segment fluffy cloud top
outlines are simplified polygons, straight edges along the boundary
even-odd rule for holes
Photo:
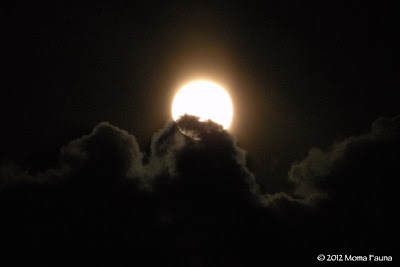
[[[395,229],[395,173],[399,164],[399,117],[378,119],[373,125],[371,132],[335,143],[326,151],[313,147],[305,159],[292,165],[287,178],[294,184],[294,192],[282,192],[262,196],[253,174],[247,168],[245,151],[238,147],[235,138],[212,122],[200,122],[188,115],[177,124],[170,122],[153,136],[149,158],[145,164],[135,137],[123,130],[106,122],[101,123],[89,134],[72,141],[62,148],[59,168],[32,175],[12,163],[3,164],[1,168],[0,208],[3,218],[0,227],[6,229],[1,242],[8,248],[6,253],[17,258],[22,252],[29,257],[19,258],[26,262],[48,264],[61,262],[66,265],[82,264],[81,257],[85,257],[87,263],[103,264],[172,265],[197,265],[248,266],[264,264],[280,264],[293,261],[313,263],[317,254],[332,252],[339,247],[351,254],[356,249],[371,249],[377,243],[386,254],[390,253],[389,233]],[[192,131],[198,140],[190,139],[181,133],[181,129]],[[370,239],[363,238],[367,233]]]
[[[325,198],[329,197],[328,188],[332,189],[328,184],[334,183],[344,178],[340,177],[336,178],[338,172],[343,168],[354,169],[350,172],[356,176],[348,181],[352,181],[364,173],[368,176],[377,175],[370,179],[377,179],[384,183],[390,182],[380,180],[389,175],[388,169],[392,169],[397,164],[398,143],[400,128],[400,115],[392,118],[380,118],[373,123],[369,133],[358,136],[350,137],[342,141],[334,143],[327,151],[315,148],[310,149],[308,156],[300,162],[293,164],[289,172],[289,180],[293,182],[296,186],[295,194],[310,201],[320,198]],[[364,182],[360,181],[361,185]]]

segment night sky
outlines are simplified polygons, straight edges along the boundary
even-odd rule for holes
[[[2,126],[0,138],[0,204],[3,253],[26,263],[55,266],[91,265],[126,266],[263,266],[290,263],[319,264],[318,254],[394,256],[395,207],[399,161],[400,131],[397,66],[397,11],[388,1],[326,2],[312,3],[275,1],[274,3],[217,1],[190,1],[86,3],[70,1],[20,3],[7,1],[1,5],[4,30],[1,40],[3,65],[0,101]],[[185,83],[199,78],[211,80],[225,87],[232,97],[234,110],[233,125],[226,132],[213,123],[199,123],[190,116],[178,122],[197,129],[202,137],[200,141],[183,136],[171,118],[171,104],[176,91]]]

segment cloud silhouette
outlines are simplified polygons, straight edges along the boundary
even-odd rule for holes
[[[326,151],[315,148],[311,149],[307,157],[300,162],[293,164],[289,172],[289,179],[296,184],[294,197],[302,199],[307,203],[315,206],[312,217],[313,223],[323,235],[310,235],[316,243],[324,244],[324,251],[328,252],[341,247],[341,251],[357,251],[365,253],[372,250],[386,254],[395,253],[392,245],[395,240],[392,234],[396,231],[398,221],[395,216],[398,189],[396,175],[400,160],[398,153],[400,149],[400,115],[390,118],[379,118],[372,125],[370,132],[357,136],[350,137],[335,143]],[[320,239],[329,239],[329,243],[325,241]]]
[[[335,174],[350,163],[355,164],[354,169],[357,169],[360,173],[354,173],[355,177],[359,177],[362,172],[369,170],[365,173],[371,172],[377,174],[376,179],[381,179],[381,176],[387,176],[387,171],[382,167],[387,165],[394,166],[397,161],[395,155],[398,143],[400,128],[400,115],[392,118],[378,118],[372,125],[370,133],[349,137],[342,141],[334,143],[327,151],[317,148],[310,149],[307,157],[300,162],[293,164],[289,172],[289,180],[293,182],[296,186],[295,194],[309,201],[312,201],[319,198],[326,198],[330,197],[328,190],[333,190],[328,184],[335,179]],[[378,174],[375,170],[376,168],[380,170]],[[362,155],[361,151],[366,153]],[[353,178],[348,181],[353,181]]]
[[[142,175],[143,171],[142,161],[143,155],[139,148],[135,137],[129,134],[125,131],[106,122],[102,122],[93,129],[92,133],[72,141],[66,146],[61,149],[61,164],[70,170],[75,171],[85,169],[89,169],[94,173],[93,177],[97,180],[106,177],[113,179],[140,176]]]
[[[370,250],[378,244],[383,254],[391,252],[389,233],[395,229],[394,213],[396,200],[394,172],[399,164],[397,155],[399,147],[399,117],[378,119],[373,125],[371,132],[335,143],[326,151],[313,147],[305,159],[292,165],[287,178],[294,184],[294,191],[262,195],[253,175],[246,166],[246,152],[237,145],[236,139],[218,125],[211,122],[200,122],[194,117],[184,116],[177,123],[169,122],[153,136],[149,158],[145,161],[134,136],[106,122],[101,123],[89,134],[74,140],[62,148],[59,167],[34,175],[9,162],[1,166],[0,208],[3,218],[0,229],[6,229],[1,242],[7,247],[6,254],[26,262],[49,264],[63,260],[64,265],[82,264],[81,257],[88,264],[186,265],[249,266],[264,264],[285,264],[293,261],[312,264],[319,253],[334,253],[339,246],[345,253],[352,253],[356,250]],[[182,134],[182,128],[195,132],[199,139],[195,140]],[[379,253],[376,249],[367,253]],[[28,257],[16,257],[22,253]]]

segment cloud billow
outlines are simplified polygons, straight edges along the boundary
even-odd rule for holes
[[[314,234],[315,242],[325,243],[323,239],[330,241],[326,245],[328,251],[340,247],[342,251],[369,251],[373,249],[378,252],[389,254],[395,251],[391,244],[395,241],[392,235],[397,230],[396,205],[398,188],[396,175],[400,161],[398,154],[400,150],[400,115],[390,118],[379,118],[372,125],[370,132],[357,136],[350,137],[335,143],[326,151],[315,148],[311,149],[308,155],[304,160],[293,164],[289,172],[289,180],[295,184],[294,194],[296,198],[314,206],[313,224],[324,234],[324,238]]]
[[[370,132],[362,135],[349,137],[339,142],[334,143],[328,150],[324,151],[318,148],[311,148],[307,157],[301,161],[292,165],[288,176],[290,181],[296,185],[295,194],[310,201],[320,198],[329,198],[331,194],[327,191],[332,190],[329,184],[343,178],[336,177],[338,172],[345,170],[345,172],[354,174],[354,178],[347,181],[353,182],[356,177],[361,177],[361,173],[365,174],[364,179],[369,176],[376,175],[375,179],[381,179],[390,175],[388,170],[392,169],[398,161],[396,156],[398,149],[398,142],[400,134],[400,115],[392,118],[380,118],[373,123]],[[361,186],[366,183],[359,181]]]
[[[359,236],[369,231],[376,242],[380,227],[394,228],[390,213],[395,199],[392,172],[398,167],[399,129],[399,117],[378,119],[374,124],[370,133],[349,138],[334,144],[327,152],[313,147],[305,159],[292,165],[287,178],[294,184],[294,192],[280,192],[263,196],[253,175],[246,166],[246,153],[238,146],[234,137],[212,122],[199,122],[187,115],[177,123],[170,121],[152,137],[149,159],[145,163],[135,137],[123,130],[106,122],[100,123],[90,134],[74,140],[62,148],[59,167],[33,176],[12,163],[4,164],[1,169],[0,207],[3,214],[2,229],[8,229],[3,239],[12,255],[28,251],[32,262],[52,262],[68,256],[64,265],[77,264],[83,254],[88,261],[104,264],[128,263],[140,265],[155,265],[159,264],[188,265],[210,264],[218,266],[249,266],[267,263],[278,264],[294,259],[298,262],[316,257],[316,243],[325,249],[339,246],[351,248],[372,246],[372,242],[361,242]],[[200,140],[191,139],[181,133],[182,126],[194,129]],[[341,232],[336,229],[348,229]]]
[[[74,140],[62,148],[61,153],[61,164],[71,171],[75,171],[83,169],[89,169],[96,173],[95,177],[108,176],[111,178],[121,178],[137,176],[141,176],[143,171],[142,161],[143,155],[139,148],[135,137],[120,129],[106,122],[103,122],[94,128],[91,134]]]

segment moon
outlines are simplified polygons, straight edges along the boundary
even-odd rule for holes
[[[216,123],[221,125],[225,129],[229,129],[232,122],[233,114],[233,107],[231,99],[226,90],[221,86],[213,82],[204,80],[197,80],[184,85],[175,96],[172,105],[172,116],[175,121],[185,114],[196,116],[200,118],[199,121],[204,121],[211,120]]]

